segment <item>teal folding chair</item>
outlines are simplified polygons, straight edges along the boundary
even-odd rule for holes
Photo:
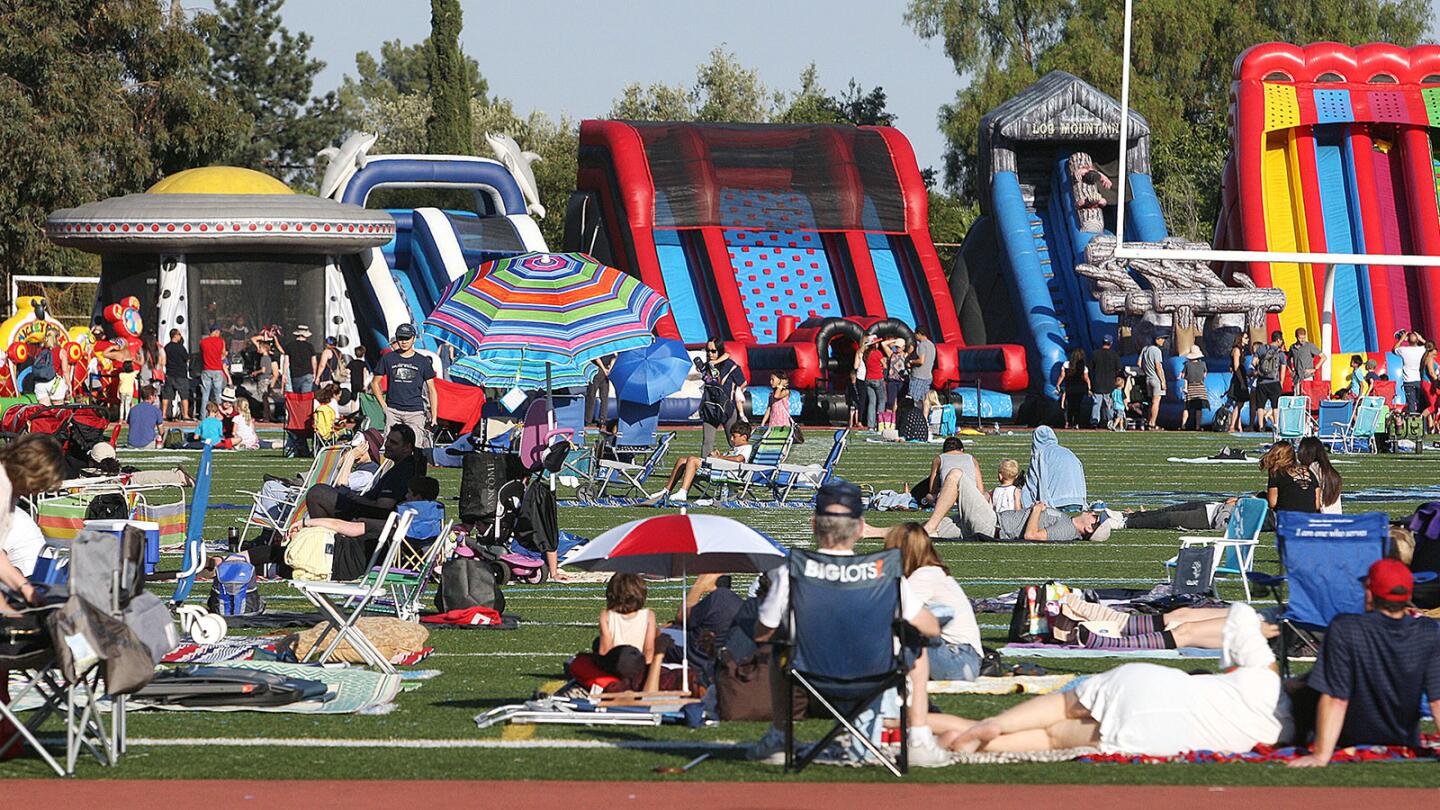
[[[1360,399],[1355,407],[1352,422],[1340,430],[1340,443],[1346,452],[1355,452],[1362,442],[1366,452],[1373,453],[1377,451],[1375,436],[1381,430],[1388,408],[1383,397],[1369,396]]]
[[[1274,440],[1296,440],[1313,434],[1314,425],[1311,419],[1309,407],[1309,398],[1304,396],[1282,396],[1279,400],[1275,425]]]
[[[1253,568],[1255,548],[1258,544],[1259,535],[1269,513],[1269,506],[1266,500],[1256,497],[1238,499],[1227,523],[1224,534],[1220,537],[1181,536],[1181,549],[1194,547],[1213,546],[1211,578],[1213,583],[1221,574],[1240,578],[1247,603],[1252,599],[1249,583],[1249,575]],[[1167,572],[1178,564],[1178,554],[1165,563]]]

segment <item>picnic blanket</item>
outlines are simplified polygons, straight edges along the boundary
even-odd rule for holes
[[[1106,754],[1094,748],[1077,748],[1038,752],[994,752],[954,753],[955,764],[999,764],[1074,761],[1097,764],[1194,764],[1217,763],[1273,763],[1293,760],[1310,753],[1304,746],[1277,746],[1261,745],[1247,752],[1192,751],[1169,757],[1116,753]],[[1417,749],[1401,746],[1358,746],[1336,750],[1331,763],[1353,763],[1383,761],[1432,760],[1440,756],[1440,734],[1422,734],[1422,748]]]
[[[974,681],[936,680],[929,681],[927,689],[929,694],[971,694],[994,695],[1019,694],[1041,695],[1056,691],[1064,687],[1076,678],[1076,674],[1055,674],[1057,675],[1025,676],[980,677]]]
[[[1172,649],[1115,650],[1097,649],[1068,645],[1011,643],[1000,649],[1001,656],[1051,658],[1109,658],[1165,660],[1181,659],[1220,658],[1220,650],[1191,647]]]
[[[356,667],[339,668],[272,661],[233,661],[225,665],[229,667],[254,669],[289,677],[322,682],[327,686],[327,693],[320,698],[281,706],[259,707],[218,706],[192,707],[147,704],[132,696],[127,702],[127,708],[214,712],[252,711],[273,713],[338,714],[372,713],[391,704],[402,689],[402,678],[397,674],[384,674]],[[42,697],[32,693],[14,707],[21,712],[40,708]],[[109,711],[111,703],[110,697],[100,697],[95,706],[102,711]],[[12,695],[22,685],[12,676]],[[83,703],[83,695],[76,699]]]

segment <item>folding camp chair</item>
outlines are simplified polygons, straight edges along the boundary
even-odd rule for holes
[[[320,484],[336,485],[348,447],[339,445],[324,448],[318,453],[299,487],[286,487],[280,496],[268,495],[262,492],[244,491],[239,492],[252,498],[252,506],[241,531],[241,539],[245,537],[251,527],[273,531],[282,536],[304,517],[306,493],[313,487]]]
[[[285,397],[286,421],[284,426],[287,443],[286,452],[288,457],[307,457],[311,455],[310,441],[314,434],[313,414],[314,410],[314,396],[312,392],[300,393],[286,392]]]
[[[1312,411],[1317,408],[1319,403],[1330,398],[1332,393],[1330,386],[1330,381],[1317,378],[1313,378],[1299,382],[1295,393],[1306,398]]]
[[[1220,574],[1238,575],[1243,587],[1246,602],[1252,600],[1248,577],[1253,567],[1254,555],[1260,532],[1269,513],[1268,502],[1258,497],[1239,498],[1232,510],[1223,535],[1219,537],[1181,536],[1181,549],[1193,547],[1213,546],[1216,552],[1212,555],[1211,582]],[[1172,569],[1178,564],[1178,555],[1165,562],[1166,569]]]
[[[763,486],[772,485],[779,470],[779,465],[785,463],[793,446],[795,428],[788,426],[767,428],[760,440],[753,445],[750,461],[739,463],[738,467],[742,485],[738,497],[742,500],[747,497],[751,488],[757,485]]]
[[[831,449],[822,464],[799,465],[783,463],[776,466],[776,472],[771,476],[770,485],[779,492],[778,501],[787,502],[796,489],[809,493],[809,497],[813,499],[815,492],[831,479],[848,442],[849,432],[846,428],[835,431]]]
[[[1274,440],[1294,440],[1313,434],[1314,426],[1309,412],[1310,404],[1308,398],[1303,396],[1282,396],[1279,400],[1275,425]]]
[[[377,397],[370,393],[366,392],[359,395],[359,402],[362,418],[358,430],[371,429],[383,430],[386,424],[386,415],[384,406]]]
[[[394,616],[406,621],[418,621],[422,608],[423,595],[428,586],[434,582],[441,564],[450,557],[457,545],[458,539],[453,522],[447,522],[440,533],[421,552],[407,539],[400,542],[400,549],[396,567],[385,574],[383,589],[384,595],[373,600],[364,610],[370,613]],[[372,568],[360,583],[367,586],[382,573],[378,567]]]
[[[80,753],[87,752],[105,767],[115,766],[126,751],[127,719],[125,696],[112,696],[108,727],[96,703],[106,692],[104,673],[107,661],[97,656],[85,664],[76,661],[75,679],[69,681],[61,671],[53,645],[22,656],[0,658],[0,668],[20,672],[27,683],[10,695],[9,703],[0,703],[0,717],[9,721],[17,730],[7,738],[0,738],[0,757],[24,739],[58,775],[73,775]],[[70,593],[112,617],[122,618],[122,611],[143,587],[143,542],[122,540],[112,535],[83,531],[72,541]],[[65,758],[62,765],[37,734],[39,728],[52,717],[59,718],[64,726]],[[22,723],[20,713],[31,712]],[[61,605],[51,605],[41,610],[56,609]]]
[[[617,455],[625,453],[645,453],[643,462],[637,463],[605,459],[598,459],[594,462],[593,473],[589,490],[595,498],[603,497],[607,488],[614,484],[628,491],[634,491],[647,498],[654,496],[646,489],[645,484],[666,455],[675,435],[674,431],[658,434],[655,444],[649,447],[629,447],[617,444],[615,448]]]
[[[1325,443],[1330,450],[1335,451],[1343,450],[1346,436],[1352,426],[1356,409],[1354,400],[1326,400],[1320,404],[1318,415],[1315,436]]]
[[[1281,675],[1287,677],[1292,639],[1297,639],[1309,648],[1318,650],[1315,634],[1324,630],[1335,616],[1344,613],[1363,613],[1365,609],[1364,591],[1361,581],[1372,563],[1386,555],[1389,539],[1388,515],[1381,513],[1332,515],[1282,511],[1277,514],[1277,544],[1284,575],[1249,574],[1250,580],[1272,589],[1283,610],[1280,623],[1282,644]],[[1278,586],[1283,583],[1288,586],[1288,602],[1280,600]]]
[[[1377,380],[1372,382],[1368,395],[1381,398],[1387,407],[1393,408],[1400,407],[1396,404],[1397,382],[1394,380]]]
[[[434,382],[436,387],[436,406],[437,426],[432,440],[436,446],[453,443],[459,436],[471,433],[479,420],[486,400],[483,388],[435,378]],[[381,412],[381,426],[384,422],[382,407]]]
[[[1340,431],[1341,445],[1345,452],[1357,452],[1357,448],[1363,446],[1366,451],[1372,453],[1377,452],[1376,434],[1384,429],[1383,421],[1389,410],[1382,397],[1367,396],[1359,399],[1355,406],[1353,420]]]
[[[413,518],[414,512],[392,512],[386,520],[369,567],[372,573],[359,582],[307,581],[292,580],[291,585],[319,611],[327,624],[306,657],[308,662],[334,630],[334,636],[318,655],[317,663],[326,663],[341,643],[346,641],[371,665],[388,674],[396,672],[394,666],[360,630],[357,623],[363,612],[385,589],[390,572],[395,569],[400,550]]]
[[[796,757],[795,720],[791,701],[785,701],[786,769],[800,771],[843,732],[848,732],[898,777],[908,772],[907,674],[909,665],[897,650],[896,635],[902,625],[900,596],[901,562],[898,548],[863,555],[843,556],[793,549],[789,553],[789,640],[782,668],[788,690],[798,686],[805,691],[812,713],[824,712],[836,721],[834,727],[802,756]],[[901,696],[899,759],[894,763],[855,723],[861,715],[892,687]]]

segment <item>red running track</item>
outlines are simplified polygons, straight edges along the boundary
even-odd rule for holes
[[[486,807],[574,810],[576,806],[610,808],[684,807],[688,810],[748,808],[819,808],[904,806],[908,810],[935,808],[953,810],[961,803],[972,806],[1044,806],[1062,796],[1066,807],[1213,806],[1248,808],[1304,807],[1308,810],[1349,810],[1356,807],[1418,807],[1440,798],[1436,790],[1401,788],[1329,788],[1182,786],[1002,785],[883,783],[843,784],[694,782],[356,781],[112,781],[0,780],[6,807],[179,807],[201,805],[207,810],[340,806],[348,810],[388,810],[418,806],[429,810]]]

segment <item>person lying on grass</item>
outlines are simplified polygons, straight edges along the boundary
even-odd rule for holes
[[[1085,600],[1079,594],[1069,593],[1058,603],[1058,612],[1049,616],[1052,635],[1059,641],[1099,650],[1152,650],[1188,647],[1219,649],[1223,642],[1223,631],[1228,615],[1227,608],[1179,608],[1160,615],[1131,614]],[[1279,635],[1279,626],[1263,621],[1260,630],[1266,639]],[[1108,634],[1099,631],[1103,626]]]
[[[979,538],[998,540],[1022,540],[1036,542],[1062,542],[1080,539],[1099,541],[1106,540],[1119,521],[1088,510],[1072,517],[1041,502],[1034,503],[1029,509],[997,512],[981,490],[958,469],[949,473],[936,497],[934,511],[923,527],[930,537],[944,539]],[[868,538],[883,537],[888,529],[865,524],[864,536]],[[954,520],[949,514],[952,507],[959,509]]]
[[[1147,663],[1131,663],[1081,680],[1072,691],[1038,696],[984,721],[945,716],[932,717],[932,725],[943,732],[941,744],[958,752],[1023,752],[1098,747],[1102,752],[1171,757],[1189,751],[1246,752],[1261,744],[1271,745],[1290,738],[1293,731],[1289,701],[1282,688],[1274,655],[1264,637],[1258,615],[1248,604],[1232,604],[1224,621],[1221,674],[1190,675],[1177,668]]]

